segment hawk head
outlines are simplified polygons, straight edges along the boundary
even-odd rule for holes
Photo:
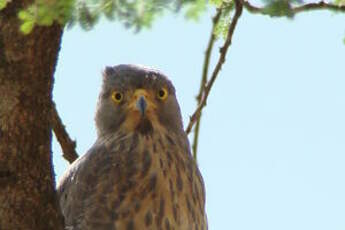
[[[162,72],[146,67],[134,65],[118,65],[113,67],[106,67],[103,73],[103,86],[99,98],[95,120],[99,136],[110,134],[119,131],[126,133],[134,132],[138,132],[145,135],[153,132],[157,129],[166,129],[167,132],[173,132],[178,133],[183,132],[183,128],[180,110],[175,94],[175,90],[172,84]]]

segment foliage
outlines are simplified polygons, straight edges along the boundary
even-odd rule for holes
[[[345,0],[335,0],[335,4],[338,5],[345,5]]]
[[[220,18],[217,23],[214,29],[214,33],[218,39],[220,37],[224,39],[226,36],[229,26],[231,22],[231,14],[234,8],[234,0],[212,0],[209,2],[218,8],[218,9],[222,9]],[[302,3],[298,0],[263,0],[265,4],[262,9],[262,13],[273,17],[277,17],[286,16],[290,18],[294,17],[294,13],[292,10],[292,4],[297,3]],[[340,1],[345,1],[345,0],[337,0]]]
[[[71,16],[74,4],[74,0],[62,0],[64,1],[54,0],[49,1],[47,0],[37,0],[27,8],[19,11],[18,16],[22,21],[21,27],[20,28],[22,32],[26,34],[30,33],[33,28],[36,24],[43,26],[50,26],[56,21],[61,24],[65,24]]]
[[[215,4],[217,8],[222,9],[221,13],[220,18],[216,24],[213,32],[217,38],[221,37],[221,38],[225,39],[228,31],[229,26],[231,22],[231,12],[233,11],[234,7],[234,2],[232,1],[225,1],[213,0],[212,3]]]
[[[0,10],[4,9],[7,5],[10,0],[0,0]]]
[[[102,1],[92,0],[86,1],[78,0],[76,4],[75,10],[71,18],[69,25],[73,25],[77,22],[85,29],[91,29],[95,24],[101,16],[105,16],[107,19],[120,21],[127,27],[132,27],[138,30],[144,27],[150,27],[154,19],[162,13],[166,9],[176,9],[182,2],[162,0],[100,0]]]
[[[293,5],[297,4],[298,5],[302,4],[304,2],[301,0],[263,0],[265,4],[265,6],[263,9],[262,13],[265,14],[266,14],[272,17],[280,17],[285,16],[289,18],[293,18],[294,14],[293,7]]]
[[[273,17],[288,16],[286,17],[292,18],[294,14],[292,10],[291,9],[291,5],[289,0],[266,0],[266,5],[264,9],[264,13],[269,15]]]
[[[205,11],[207,6],[207,2],[204,0],[196,0],[196,1],[191,3],[187,8],[186,15],[186,17],[190,19],[197,20],[199,19],[201,13]]]
[[[153,21],[166,10],[177,11],[184,7],[186,9],[185,14],[188,19],[197,20],[206,9],[208,3],[218,8],[222,8],[222,13],[220,19],[215,27],[214,32],[217,37],[224,37],[227,29],[231,21],[231,13],[234,7],[234,0],[141,0],[34,0],[34,3],[25,9],[20,10],[18,15],[22,22],[20,29],[26,34],[30,32],[35,25],[49,26],[56,22],[71,27],[77,23],[83,28],[87,30],[92,28],[98,21],[102,17],[112,20],[120,21],[127,27],[138,29],[150,27]],[[275,17],[286,16],[291,18],[295,15],[292,9],[293,4],[303,3],[299,0],[263,0],[265,5],[262,9],[262,13]],[[0,10],[6,7],[11,0],[0,0]],[[335,0],[335,4],[340,5],[345,5],[345,0]]]
[[[56,22],[65,25],[71,26],[77,23],[84,29],[90,29],[96,24],[100,17],[104,17],[111,20],[116,20],[121,22],[127,27],[131,27],[138,30],[144,27],[150,27],[153,21],[166,10],[177,11],[183,6],[187,7],[186,17],[197,19],[199,14],[206,9],[206,0],[34,0],[34,3],[25,9],[21,9],[18,14],[19,18],[21,19],[22,23],[20,28],[22,32],[26,34],[30,33],[35,25],[45,26],[49,26]],[[0,10],[6,7],[7,3],[12,0],[0,0]]]

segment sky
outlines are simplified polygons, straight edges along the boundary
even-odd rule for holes
[[[315,11],[296,15],[293,20],[284,18],[274,19],[267,16],[253,15],[245,11],[238,23],[226,61],[210,95],[202,119],[198,163],[206,185],[206,208],[210,230],[336,230],[345,229],[345,89],[345,45],[343,41],[345,35],[344,14],[337,14],[325,11]],[[54,99],[61,117],[71,137],[76,140],[78,153],[83,154],[91,147],[96,138],[94,113],[101,82],[101,72],[104,67],[125,63],[140,64],[156,67],[168,75],[175,85],[185,126],[196,105],[195,98],[198,90],[204,54],[210,31],[212,10],[204,13],[198,22],[186,20],[183,15],[167,14],[157,20],[150,29],[135,33],[116,22],[101,21],[93,30],[87,32],[77,27],[65,31],[55,76]],[[55,173],[59,179],[69,164],[62,158],[60,146],[54,138],[53,147]],[[218,59],[218,48],[222,43],[221,39],[216,45],[212,60],[212,68]]]

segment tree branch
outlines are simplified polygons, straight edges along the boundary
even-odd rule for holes
[[[292,8],[293,12],[295,13],[299,13],[304,11],[315,10],[326,9],[336,11],[341,11],[345,12],[345,5],[336,5],[331,3],[327,3],[323,1],[321,1],[317,3],[310,3]]]
[[[212,22],[213,22],[212,26],[211,33],[208,43],[207,48],[205,52],[205,56],[203,66],[202,76],[200,84],[199,92],[196,98],[197,100],[197,104],[199,105],[202,99],[204,90],[206,85],[208,73],[210,59],[212,52],[214,43],[216,39],[216,35],[214,33],[215,29],[220,18],[222,12],[222,8],[218,8],[215,16],[213,17]],[[198,137],[199,137],[200,123],[202,114],[200,110],[200,114],[197,119],[194,131],[193,142],[192,147],[193,157],[196,161],[197,157]]]
[[[250,12],[256,14],[266,14],[264,15],[268,14],[264,11],[264,8],[261,8],[253,5],[248,1],[243,1],[243,6]]]
[[[294,14],[304,12],[312,10],[321,10],[325,9],[334,11],[338,11],[345,12],[345,5],[336,5],[331,3],[327,3],[323,1],[320,1],[316,3],[309,3],[299,6],[293,7],[289,10]],[[253,5],[248,1],[243,1],[243,5],[249,12],[257,14],[270,15],[266,10],[265,7],[258,7]],[[284,15],[279,15],[282,16],[286,16]]]
[[[52,128],[58,141],[59,142],[63,152],[63,157],[70,163],[74,162],[78,157],[78,155],[75,149],[76,149],[76,142],[71,139],[68,134],[59,116],[54,103],[53,102],[52,109]]]
[[[186,134],[190,133],[192,128],[195,123],[199,118],[201,114],[202,109],[206,106],[208,96],[213,85],[220,71],[223,64],[224,64],[226,55],[229,47],[231,45],[232,39],[233,34],[239,18],[241,16],[243,8],[242,2],[239,0],[235,0],[235,13],[231,23],[229,27],[226,39],[223,45],[220,49],[220,55],[217,63],[215,69],[214,69],[210,79],[204,88],[204,90],[202,98],[197,108],[193,114],[190,118],[190,121],[186,129]]]

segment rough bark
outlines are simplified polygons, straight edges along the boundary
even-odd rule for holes
[[[30,3],[30,1],[10,1],[8,6],[0,12],[0,230],[7,230],[36,229],[34,230],[63,229],[63,219],[60,213],[56,199],[55,190],[55,182],[51,154],[51,141],[50,112],[52,92],[53,75],[59,49],[62,32],[61,26],[55,25],[48,27],[36,27],[29,36],[22,35],[19,31],[19,21],[17,17],[18,10]]]

